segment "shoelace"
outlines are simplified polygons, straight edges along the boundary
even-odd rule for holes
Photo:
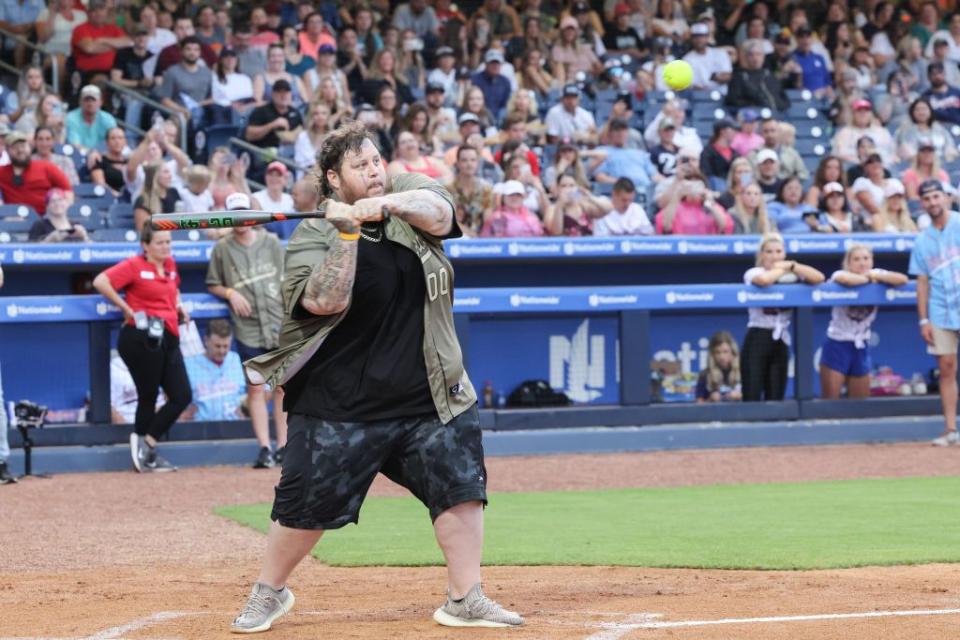
[[[506,612],[504,609],[494,601],[489,598],[481,591],[479,591],[477,599],[469,606],[473,614],[481,617],[492,613],[502,615]]]
[[[237,619],[243,618],[249,614],[254,614],[261,615],[267,612],[271,606],[271,596],[265,595],[256,592],[252,592],[244,608]]]

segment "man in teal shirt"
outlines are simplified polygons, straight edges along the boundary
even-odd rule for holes
[[[102,97],[100,89],[95,85],[87,85],[82,88],[80,95],[80,107],[69,112],[66,118],[67,142],[86,149],[92,149],[105,142],[107,132],[111,129],[117,127],[117,121],[112,115],[102,110]]]

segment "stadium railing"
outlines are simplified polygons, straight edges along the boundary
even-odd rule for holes
[[[60,94],[59,70],[54,55],[45,48],[19,35],[0,28],[0,45],[2,45],[2,50],[6,50],[6,41],[12,41],[29,49],[35,59],[39,57],[41,61],[35,63],[42,67],[42,57],[49,57],[51,62],[49,66],[51,75],[51,84],[46,86],[54,93]],[[19,76],[24,71],[4,60],[0,60],[0,67],[15,75]],[[51,89],[54,87],[58,88],[55,90]]]
[[[188,120],[183,114],[168,107],[138,92],[126,87],[112,81],[107,81],[106,85],[113,91],[134,100],[139,101],[148,106],[177,120],[179,124],[179,148],[185,152],[188,148]],[[133,130],[140,135],[144,135],[144,131],[127,124],[125,128]]]
[[[495,367],[505,379],[528,342],[550,343],[550,368],[560,365],[566,376],[585,375],[593,366],[616,367],[615,399],[605,404],[582,403],[570,408],[534,412],[505,409],[486,414],[487,428],[503,429],[641,425],[669,423],[765,420],[793,420],[803,418],[863,418],[902,415],[934,415],[940,411],[936,396],[861,400],[823,401],[814,399],[815,380],[814,353],[823,338],[814,328],[814,311],[836,305],[875,305],[889,309],[880,314],[911,313],[917,299],[913,284],[895,290],[875,284],[853,289],[828,284],[815,287],[787,284],[764,289],[743,285],[671,285],[636,287],[559,287],[458,289],[454,305],[455,319],[467,366],[478,388],[482,386],[486,372]],[[651,321],[666,315],[673,325],[674,319],[702,313],[736,312],[742,325],[747,307],[771,306],[796,308],[793,326],[794,395],[780,402],[704,404],[655,404],[651,384],[651,362],[655,356]],[[86,362],[89,368],[90,410],[87,418],[94,424],[106,424],[110,421],[109,378],[111,335],[121,317],[117,309],[97,295],[6,297],[0,306],[0,336],[21,325],[15,336],[22,342],[49,339],[53,323],[84,323],[87,327]],[[595,334],[579,329],[574,336],[552,336],[547,324],[564,317],[576,324],[585,319],[607,326],[607,346],[616,344],[614,358],[603,349],[606,359],[595,351]],[[194,317],[200,320],[228,315],[223,301],[206,294],[185,294],[184,301]],[[507,336],[504,323],[526,327],[527,334]],[[110,434],[100,430],[91,432],[101,439]],[[110,441],[123,442],[123,436],[115,434]],[[85,436],[69,435],[72,442]],[[918,358],[923,349],[917,344]]]

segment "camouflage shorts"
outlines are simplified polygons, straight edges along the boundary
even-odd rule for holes
[[[478,410],[475,405],[444,426],[436,415],[368,422],[334,422],[299,414],[290,414],[288,437],[280,480],[276,488],[271,518],[282,526],[298,529],[335,529],[358,521],[359,509],[378,471],[410,491],[429,509],[432,520],[452,506],[469,501],[481,501],[486,504],[486,475]]]

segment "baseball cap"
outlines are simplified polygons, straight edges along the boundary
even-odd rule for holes
[[[526,191],[522,183],[516,180],[508,180],[503,184],[502,193],[504,196],[513,195],[525,195]]]
[[[628,15],[632,13],[632,12],[628,4],[622,2],[617,4],[614,10],[614,16],[618,17],[621,15]]]
[[[292,92],[292,87],[289,81],[281,78],[275,81],[272,86],[272,92]]]
[[[237,52],[233,49],[228,47],[224,47],[220,52],[219,59],[223,59],[227,57],[238,57]]]
[[[810,36],[812,33],[811,29],[807,25],[803,25],[798,27],[795,32],[798,37]]]
[[[580,97],[581,93],[579,87],[575,84],[570,83],[563,86],[562,97]]]
[[[691,26],[690,31],[691,35],[696,36],[709,36],[709,29],[708,25],[701,23],[696,23]]]
[[[902,196],[905,195],[905,187],[899,179],[891,178],[886,181],[884,189],[884,197],[887,198],[898,195]]]
[[[933,45],[935,47],[945,46],[949,46],[949,44],[947,40],[940,38],[938,38],[934,40]]]
[[[443,84],[437,81],[427,82],[425,93],[429,94],[430,93],[436,92],[445,93],[445,88]]]
[[[870,101],[861,97],[860,99],[854,100],[851,106],[853,110],[864,110],[862,109],[872,110],[872,105]]]
[[[272,171],[276,171],[285,177],[288,173],[288,168],[282,163],[278,161],[273,161],[267,165],[265,172],[268,173]]]
[[[503,53],[497,49],[490,49],[485,53],[484,59],[485,63],[492,63],[490,62],[503,63],[504,59]]]
[[[835,193],[843,194],[844,190],[843,186],[837,182],[830,182],[824,185],[823,190],[825,196]]]
[[[759,165],[767,161],[779,161],[778,154],[773,150],[768,148],[764,148],[757,152],[756,160]]]
[[[580,14],[589,13],[590,9],[587,3],[583,2],[577,2],[572,5],[571,13],[575,15]]]
[[[135,36],[144,35],[148,35],[149,31],[143,23],[138,23],[133,26],[132,31],[132,35]]]
[[[251,202],[249,196],[245,193],[237,192],[229,195],[225,200],[225,205],[228,210],[249,210],[251,207]]]
[[[932,139],[928,137],[922,137],[918,139],[917,146],[918,150],[927,149],[935,149],[935,145]]]
[[[661,119],[661,120],[658,126],[658,130],[676,129],[676,125],[672,118],[665,117]]]
[[[477,115],[471,112],[466,112],[459,116],[458,124],[462,126],[462,125],[470,122],[479,123],[479,119]]]
[[[335,47],[327,43],[321,45],[318,49],[318,54],[335,54],[336,52]]]
[[[791,39],[789,33],[782,31],[775,36],[774,41],[777,44],[791,44]]]
[[[943,191],[943,185],[939,180],[929,179],[922,182],[919,187],[918,192],[921,198],[929,193],[937,191]]]
[[[563,18],[560,23],[560,28],[561,30],[569,28],[579,29],[579,25],[576,19],[569,15]]]
[[[437,49],[435,54],[437,58],[445,56],[454,56],[455,54],[454,50],[448,46],[442,46]]]
[[[81,100],[88,97],[93,97],[97,99],[101,99],[102,95],[101,90],[95,85],[90,84],[85,86],[81,89],[80,96]]]
[[[6,135],[5,139],[5,143],[7,146],[11,146],[19,142],[28,142],[29,140],[28,136],[24,132],[20,131],[12,131]]]
[[[749,108],[745,108],[740,110],[738,115],[741,122],[747,123],[756,121],[759,119],[759,115],[756,110]]]

